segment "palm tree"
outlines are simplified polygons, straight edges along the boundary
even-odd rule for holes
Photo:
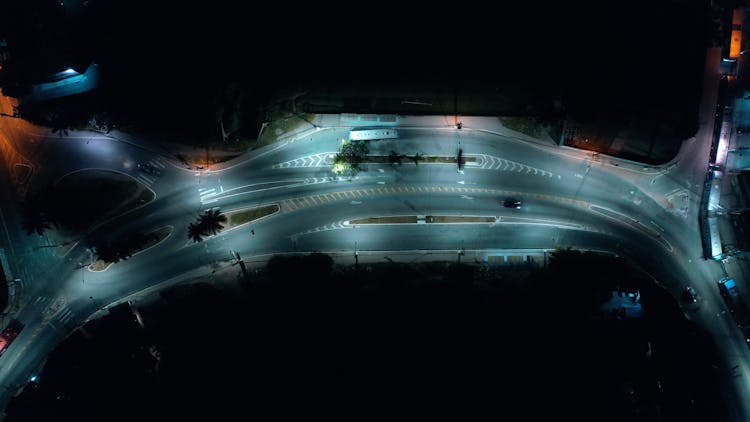
[[[199,226],[203,229],[203,233],[206,234],[215,235],[225,227],[222,223],[228,221],[225,215],[221,214],[220,209],[216,209],[208,210],[203,213],[199,218],[198,222]]]
[[[21,225],[28,235],[36,232],[40,237],[44,232],[44,231],[51,228],[52,222],[47,213],[46,213],[39,197],[38,196],[28,200],[23,204]]]
[[[116,263],[125,258],[121,254],[119,246],[116,242],[114,242],[107,240],[103,240],[98,242],[94,247],[95,252],[98,260],[101,260],[108,263]]]
[[[196,243],[202,241],[205,234],[202,227],[196,223],[190,223],[188,227],[188,238],[192,240]]]

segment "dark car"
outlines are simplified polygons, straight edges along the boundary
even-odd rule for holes
[[[520,209],[521,207],[521,201],[515,198],[506,198],[503,203],[504,207],[509,208],[513,208]]]
[[[687,302],[690,303],[696,303],[697,301],[697,294],[694,289],[693,287],[689,286],[685,288],[684,292],[684,296]]]
[[[139,163],[138,165],[138,169],[148,174],[157,175],[159,173],[155,166],[151,165],[153,164],[147,163],[143,164]]]

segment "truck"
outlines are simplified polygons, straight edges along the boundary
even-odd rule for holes
[[[24,326],[21,322],[13,318],[9,323],[0,333],[0,356],[5,352],[10,345],[15,339],[22,330]]]
[[[719,282],[719,288],[721,294],[728,306],[737,326],[740,328],[745,338],[747,343],[750,343],[750,313],[747,307],[742,300],[736,283],[732,278],[724,277]]]

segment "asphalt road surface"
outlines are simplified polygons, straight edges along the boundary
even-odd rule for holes
[[[24,304],[17,316],[26,327],[0,360],[0,407],[38,370],[54,345],[98,310],[168,280],[178,280],[189,274],[209,274],[218,265],[230,264],[233,250],[249,260],[254,256],[293,251],[457,251],[463,250],[550,249],[560,246],[606,251],[629,257],[678,297],[685,285],[695,286],[701,305],[684,308],[687,315],[712,334],[727,361],[727,390],[736,420],[747,420],[748,410],[740,397],[748,397],[750,352],[717,290],[716,282],[724,273],[719,263],[703,260],[697,218],[700,190],[692,186],[705,174],[710,128],[706,122],[695,139],[685,143],[676,160],[662,167],[648,168],[579,151],[531,142],[484,131],[468,117],[462,130],[435,124],[427,118],[421,127],[402,128],[400,140],[371,142],[371,153],[387,155],[392,149],[402,154],[455,155],[460,144],[464,156],[473,158],[460,173],[455,166],[404,161],[402,165],[369,165],[354,178],[337,178],[330,170],[330,154],[336,151],[348,127],[323,128],[295,141],[287,141],[256,150],[210,171],[189,169],[164,153],[107,136],[77,132],[62,138],[37,128],[3,121],[3,130],[13,135],[12,149],[35,167],[31,183],[41,187],[71,172],[89,168],[106,169],[129,174],[155,192],[156,200],[99,226],[92,235],[102,231],[113,234],[151,230],[165,226],[175,227],[171,235],[159,244],[99,273],[85,269],[92,257],[82,240],[62,259],[53,257],[43,238],[22,234],[12,202],[4,200],[2,208],[6,230],[1,241],[10,245],[17,271],[33,281],[24,286]],[[218,206],[224,211],[271,203],[280,204],[280,212],[263,220],[227,231],[194,244],[187,239],[187,225],[203,210]],[[346,225],[346,221],[375,215],[492,215],[499,219],[493,224],[451,225],[433,224],[360,226]],[[683,207],[670,202],[666,193],[684,189],[688,199]],[[139,171],[136,163],[155,162],[160,174],[151,176]],[[502,199],[511,196],[522,200],[522,209],[503,208]],[[2,171],[3,186],[11,187],[9,166]]]

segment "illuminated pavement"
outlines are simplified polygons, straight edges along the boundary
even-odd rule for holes
[[[238,251],[246,261],[278,252],[319,251],[353,255],[355,249],[372,257],[372,251],[443,251],[472,251],[518,249],[540,250],[563,246],[610,251],[631,258],[665,285],[676,297],[687,283],[696,287],[701,305],[686,310],[689,317],[712,333],[735,375],[723,370],[736,388],[726,393],[748,398],[750,354],[719,296],[716,281],[724,274],[719,263],[703,260],[697,218],[700,189],[693,187],[705,174],[712,121],[704,122],[696,139],[685,142],[675,161],[656,168],[538,142],[527,142],[499,126],[496,119],[463,117],[464,129],[457,131],[448,117],[401,117],[401,140],[371,144],[372,153],[388,153],[392,148],[401,154],[454,155],[459,141],[465,157],[476,159],[459,174],[455,166],[405,162],[401,166],[373,165],[352,180],[337,180],[326,164],[327,154],[336,151],[348,130],[337,116],[327,116],[325,128],[250,153],[205,172],[190,171],[170,157],[98,134],[78,133],[64,139],[25,127],[37,140],[28,147],[36,165],[32,183],[43,184],[81,168],[105,168],[140,177],[135,163],[155,160],[164,165],[161,176],[144,181],[156,194],[156,200],[97,229],[112,232],[147,231],[170,224],[176,230],[161,244],[97,274],[78,267],[90,261],[90,254],[79,244],[60,260],[39,247],[43,240],[20,233],[12,215],[8,227],[19,267],[36,269],[33,283],[24,291],[25,305],[17,316],[27,327],[0,359],[0,382],[8,388],[0,394],[0,403],[5,404],[16,387],[36,371],[53,345],[97,310],[165,281],[203,274],[231,263],[231,251]],[[186,227],[203,208],[220,207],[224,211],[270,203],[280,203],[281,213],[252,224],[226,231],[197,245],[187,241]],[[370,216],[431,214],[500,216],[500,224],[472,225],[344,226],[343,221]],[[501,200],[510,195],[524,201],[521,210],[502,208]],[[738,421],[749,412],[743,400],[729,400]],[[524,217],[525,224],[503,224],[504,217]],[[715,96],[705,99],[704,110],[712,110]]]

